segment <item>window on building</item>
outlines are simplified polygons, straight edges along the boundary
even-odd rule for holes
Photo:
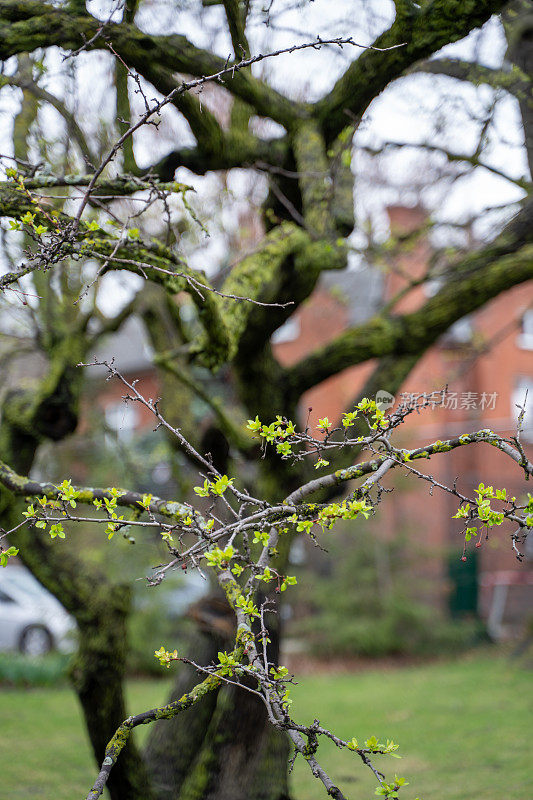
[[[291,317],[272,334],[271,340],[272,344],[279,344],[295,340],[299,337],[301,328],[299,318]]]
[[[525,412],[522,424],[522,429],[521,436],[524,441],[529,442],[533,442],[533,378],[519,378],[516,384],[514,392],[512,394],[512,413],[513,417],[517,422],[520,412],[520,408],[525,405]]]
[[[520,333],[517,338],[517,342],[518,346],[524,349],[533,349],[533,309],[531,310],[527,310],[522,316]]]
[[[472,340],[474,332],[470,317],[466,316],[454,322],[442,337],[441,342],[442,345],[448,347],[460,347],[469,344]]]
[[[172,471],[169,462],[165,461],[159,461],[154,467],[152,471],[152,478],[155,483],[159,485],[163,484],[167,484],[171,479],[172,475]]]
[[[122,401],[108,405],[105,409],[105,419],[108,427],[112,429],[116,434],[117,438],[126,441],[131,439],[138,425],[138,410],[130,403]]]
[[[428,280],[424,284],[424,290],[427,297],[433,297],[444,285],[444,280],[441,278],[436,278]]]

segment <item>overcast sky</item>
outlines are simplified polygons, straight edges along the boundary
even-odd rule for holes
[[[372,103],[355,138],[355,144],[377,147],[389,140],[412,143],[432,142],[455,152],[470,152],[475,145],[479,123],[495,97],[492,89],[465,85],[444,77],[418,75],[397,81]],[[368,157],[356,155],[353,166],[359,178],[355,204],[360,219],[370,215],[378,229],[386,234],[385,204],[401,202],[411,204],[421,199],[440,220],[461,220],[491,206],[519,200],[525,193],[513,184],[480,168],[456,182],[419,189],[425,175],[440,159],[411,149],[386,156],[381,165],[390,185],[382,187],[375,182]],[[335,0],[294,1],[286,0],[253,2],[249,36],[253,52],[265,52],[319,37],[351,36],[362,45],[370,44],[376,36],[390,25],[394,17],[394,4],[388,0]],[[89,136],[97,134],[114,113],[114,98],[109,86],[111,56],[103,53],[82,54],[78,59],[64,62],[56,48],[48,54],[46,88],[65,97]],[[254,72],[291,97],[316,99],[329,89],[358,51],[354,47],[301,51],[271,59],[253,67]],[[150,33],[184,33],[198,46],[209,47],[225,57],[232,53],[221,6],[201,10],[202,25],[199,24],[199,0],[181,3],[185,10],[176,13],[175,2],[144,2],[137,17],[138,25]],[[486,160],[516,178],[528,176],[517,105],[513,98],[501,97],[492,127]],[[147,126],[134,136],[137,163],[145,167],[175,147],[193,143],[192,135],[175,109],[167,106],[159,133]],[[463,41],[447,47],[443,53],[498,66],[505,51],[505,40],[498,22],[493,20]],[[232,195],[214,228],[235,224],[237,210],[245,205],[252,187],[260,200],[267,183],[236,170],[227,181]],[[19,90],[2,89],[0,96],[0,152],[9,154],[12,122],[20,102]],[[181,169],[177,178],[194,184],[207,200],[207,222],[209,227],[209,208],[215,217],[220,181],[215,177],[198,178]],[[194,264],[210,271],[224,256],[224,240],[214,235],[192,256]],[[45,129],[61,139],[62,126],[57,113],[49,107],[41,112]],[[111,4],[90,0],[90,10],[104,19],[109,16]],[[490,219],[478,225],[477,233],[482,236],[492,224]],[[269,135],[276,135],[276,125],[268,126]],[[271,7],[269,25],[263,8]],[[204,92],[205,102],[209,103],[209,91]]]

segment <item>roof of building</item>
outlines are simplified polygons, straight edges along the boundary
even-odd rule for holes
[[[360,269],[348,269],[340,271],[322,273],[319,285],[334,293],[339,293],[340,298],[348,310],[348,323],[353,326],[364,322],[376,313],[378,309],[383,296],[383,290],[384,278],[382,273],[374,267],[365,267]]]
[[[88,363],[94,360],[110,362],[114,358],[114,365],[119,371],[126,372],[140,371],[151,367],[153,351],[149,342],[142,320],[135,315],[126,320],[118,331],[105,337],[88,359]],[[91,371],[92,377],[101,377],[105,372],[105,367],[94,367]]]
[[[348,308],[348,324],[353,325],[360,324],[372,316],[378,309],[383,289],[383,275],[374,268],[365,268],[322,273],[319,286],[339,296],[339,300]],[[114,365],[119,371],[128,372],[141,371],[151,367],[153,352],[142,321],[139,316],[131,316],[117,332],[105,337],[88,359],[88,363],[94,360],[110,362],[114,358]],[[105,373],[105,367],[94,367],[91,371],[91,377],[102,377]]]

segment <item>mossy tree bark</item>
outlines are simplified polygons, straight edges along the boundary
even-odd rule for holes
[[[241,406],[266,421],[279,414],[294,419],[303,392],[352,364],[377,359],[377,364],[362,393],[371,395],[384,386],[395,393],[427,347],[455,321],[506,289],[533,276],[532,202],[495,241],[451,267],[451,281],[418,311],[404,316],[382,315],[341,335],[336,341],[287,370],[273,357],[270,335],[310,296],[322,271],[346,267],[348,247],[344,239],[353,229],[353,178],[342,157],[346,142],[341,138],[348,122],[356,126],[371,102],[393,81],[446,44],[462,38],[505,5],[503,0],[433,0],[425,3],[398,2],[395,22],[374,44],[378,47],[404,46],[382,52],[367,50],[351,64],[329,93],[315,104],[295,103],[244,69],[225,82],[235,102],[227,129],[193,95],[177,95],[172,103],[187,121],[197,144],[176,150],[151,167],[152,173],[171,183],[177,166],[186,166],[198,174],[263,162],[271,172],[271,192],[265,204],[265,222],[269,232],[259,251],[239,262],[222,286],[225,293],[282,305],[267,308],[210,293],[191,293],[203,329],[193,352],[199,363],[210,368],[232,365]],[[113,800],[245,800],[286,800],[288,740],[269,726],[263,705],[249,693],[228,686],[203,698],[201,703],[169,721],[155,722],[143,759],[130,740],[112,771],[108,785]],[[127,714],[123,692],[129,589],[112,585],[74,554],[66,554],[32,530],[17,533],[17,543],[28,567],[77,619],[81,640],[72,673],[97,761],[101,761],[106,743]],[[194,46],[185,36],[152,36],[134,25],[136,3],[131,4],[122,22],[102,25],[79,0],[59,6],[33,0],[5,0],[0,6],[0,59],[57,45],[72,51],[88,42],[88,50],[113,48],[120,58],[164,95],[176,86],[175,72],[201,76],[224,68],[224,59]],[[44,272],[35,276],[45,318],[40,337],[51,366],[35,392],[21,392],[5,399],[0,437],[1,457],[21,473],[29,473],[40,440],[59,440],[74,430],[82,379],[75,367],[87,351],[87,319],[78,324],[72,312],[60,314]],[[145,296],[137,308],[144,317],[156,352],[160,355],[184,343],[173,296],[189,289],[186,278],[157,272],[157,268],[182,269],[163,245],[148,247],[126,243],[117,255],[141,260],[144,267],[127,267],[153,281],[166,295],[165,302]],[[526,2],[515,0],[505,21],[509,32],[522,19],[512,50],[522,75],[514,75],[531,161],[531,81],[526,78],[531,56],[531,29]],[[261,495],[268,499],[286,497],[305,477],[304,469],[266,458],[260,464]],[[206,625],[205,617],[187,655],[199,664],[213,662],[219,649],[225,650],[231,626]],[[178,394],[174,377],[189,366],[180,357],[170,361],[175,376],[166,378],[168,417],[187,428],[183,407],[194,386],[181,375]],[[236,59],[249,52],[243,3],[223,0]],[[251,134],[248,124],[252,115],[267,117],[285,128],[282,136],[273,140]],[[31,209],[6,185],[0,187],[0,214],[12,217]],[[250,447],[224,414],[219,414],[220,432],[236,450],[249,454]],[[117,61],[117,115],[129,120],[125,68]],[[19,522],[20,507],[7,491],[0,490],[3,525]],[[180,698],[197,679],[191,667],[182,669],[171,697]],[[127,171],[138,173],[130,141],[123,157]],[[271,625],[273,660],[277,660],[279,641],[278,618]],[[288,537],[280,548],[278,569],[285,570],[290,546]],[[35,117],[35,100],[28,96],[24,112]],[[95,245],[108,254],[112,247],[104,238]],[[22,115],[15,130],[17,142],[26,123]]]
[[[123,687],[127,647],[126,622],[130,609],[130,587],[126,585],[111,585],[102,573],[70,551],[65,552],[34,527],[18,530],[17,542],[22,560],[42,584],[60,601],[77,621],[79,635],[77,652],[70,673],[72,683],[79,698],[96,761],[102,760],[107,742],[127,715]],[[77,420],[77,394],[72,391],[71,371],[67,370],[56,382],[43,381],[41,388],[48,389],[36,399],[36,393],[18,393],[5,400],[0,428],[0,451],[13,468],[23,474],[29,474],[39,443],[48,436],[55,441],[73,431]],[[112,800],[149,800],[151,793],[144,765],[134,742],[130,741],[124,751],[124,758],[111,775],[108,786]],[[18,525],[24,507],[12,493],[0,486],[0,516],[3,526],[10,528]],[[47,420],[50,427],[48,431],[41,412],[42,407],[49,409]],[[79,354],[73,347],[73,355],[77,362]],[[40,414],[38,420],[32,419],[34,413]],[[27,414],[21,414],[21,409],[28,409]]]
[[[234,687],[225,687],[205,698],[199,706],[188,710],[168,722],[157,722],[151,732],[145,752],[145,760],[157,797],[178,800],[244,800],[285,800],[288,796],[286,767],[289,755],[288,739],[269,724],[264,705],[256,696]],[[212,663],[216,659],[218,650],[228,648],[232,640],[233,628],[232,612],[224,599],[217,596],[200,601],[195,607],[193,616],[201,627],[187,647],[188,657],[200,665]],[[169,701],[180,698],[198,681],[198,675],[191,666],[182,667]],[[271,625],[271,656],[273,660],[278,656],[279,640],[276,625]]]

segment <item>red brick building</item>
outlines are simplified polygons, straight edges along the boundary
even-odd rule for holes
[[[412,447],[486,427],[506,436],[516,432],[517,402],[524,402],[526,389],[530,390],[522,442],[533,455],[533,284],[527,283],[501,295],[469,318],[460,321],[422,358],[402,388],[403,397],[448,388],[446,404],[408,417],[401,431],[403,446]],[[380,510],[381,527],[391,535],[402,529],[420,545],[420,556],[414,569],[413,580],[420,579],[424,598],[444,608],[481,614],[495,637],[518,630],[533,611],[533,547],[523,563],[518,563],[510,547],[511,528],[497,530],[479,550],[469,549],[467,564],[463,567],[461,525],[451,518],[458,508],[455,498],[437,490],[429,497],[427,483],[407,476]],[[291,365],[347,328],[367,320],[384,302],[396,296],[410,279],[424,275],[432,252],[427,236],[415,234],[425,225],[426,215],[421,208],[390,207],[389,211],[391,232],[409,238],[409,245],[393,257],[388,271],[371,268],[324,274],[314,293],[273,336],[274,352],[282,364]],[[494,448],[481,444],[457,450],[431,460],[431,474],[449,485],[459,476],[461,489],[468,495],[481,481],[507,490],[511,495],[522,496],[526,490],[520,470]],[[370,363],[348,369],[313,388],[301,399],[300,422],[315,425],[319,417],[327,416],[335,422],[350,407],[374,366]],[[122,372],[140,379],[140,390],[147,396],[158,396],[157,380],[150,363],[149,349],[140,322],[131,319],[103,356],[113,354]],[[132,431],[154,425],[149,410],[122,403],[123,387],[111,381],[98,397],[109,425],[126,438]],[[427,285],[415,288],[394,306],[399,312],[416,310],[427,298]]]
[[[486,427],[506,436],[515,434],[518,412],[515,403],[523,403],[528,389],[528,403],[522,440],[527,452],[533,455],[533,283],[527,283],[501,295],[476,313],[456,324],[420,361],[401,390],[404,402],[412,395],[449,389],[445,405],[408,417],[402,430],[403,444],[409,448]],[[409,477],[379,511],[389,535],[402,528],[423,547],[413,578],[425,586],[424,598],[457,611],[480,612],[494,636],[503,636],[521,627],[528,615],[533,615],[533,549],[531,545],[524,562],[519,564],[510,546],[511,527],[498,530],[479,549],[469,548],[467,565],[462,567],[461,525],[451,518],[457,509],[457,501],[447,493],[435,491],[430,499],[427,484]],[[280,332],[275,354],[283,364],[291,365],[315,348],[331,340],[354,321],[354,303],[367,310],[367,317],[377,309],[376,299],[386,301],[397,295],[409,280],[425,274],[431,250],[427,237],[415,238],[413,244],[397,257],[380,282],[375,276],[369,284],[363,274],[346,272],[342,277],[329,275]],[[432,459],[431,474],[449,485],[460,475],[460,486],[467,495],[483,481],[519,497],[525,494],[523,475],[496,449],[481,443]],[[313,388],[302,398],[301,419],[305,422],[310,407],[310,425],[324,415],[337,422],[357,395],[373,367],[373,363],[351,368]],[[392,234],[410,235],[423,227],[426,217],[421,208],[391,207],[389,213]],[[422,286],[414,289],[395,306],[396,311],[409,312],[420,307],[428,295]]]

